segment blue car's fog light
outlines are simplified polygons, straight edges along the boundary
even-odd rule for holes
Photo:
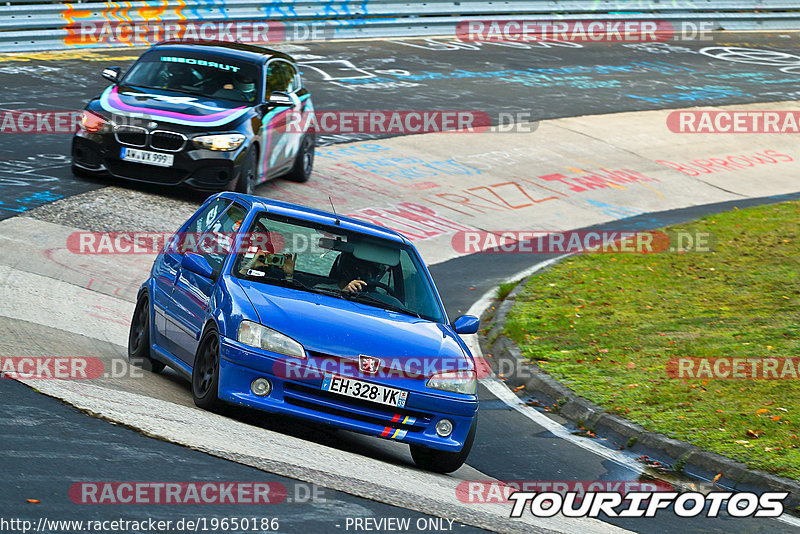
[[[255,395],[260,396],[267,396],[271,392],[272,386],[269,380],[265,378],[256,378],[251,384],[251,390]]]
[[[439,436],[443,437],[447,437],[452,433],[453,429],[453,425],[451,421],[447,419],[441,419],[436,425],[436,431]]]

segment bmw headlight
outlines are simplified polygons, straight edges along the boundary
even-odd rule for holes
[[[238,332],[238,341],[247,345],[267,350],[288,356],[304,359],[306,355],[303,347],[300,343],[285,335],[272,329],[251,321],[244,320],[240,324]]]
[[[229,134],[220,134],[200,136],[193,138],[193,142],[199,147],[219,151],[227,151],[234,150],[241,146],[245,139],[245,135],[234,133]]]
[[[431,376],[427,383],[427,387],[452,392],[473,395],[477,393],[477,381],[475,371],[469,370],[461,371],[450,371],[438,373]]]
[[[80,121],[81,127],[86,131],[92,133],[97,133],[106,132],[109,126],[107,121],[104,118],[97,114],[87,110],[83,110]]]

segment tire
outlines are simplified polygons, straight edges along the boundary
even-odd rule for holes
[[[256,184],[257,158],[257,151],[254,146],[248,152],[245,157],[245,161],[241,168],[240,174],[234,189],[236,192],[253,196]]]
[[[444,474],[453,472],[457,470],[465,463],[473,444],[477,427],[477,413],[471,426],[463,447],[460,452],[451,452],[435,450],[422,446],[410,445],[410,451],[415,464],[421,469]]]
[[[129,332],[128,349],[128,359],[131,364],[154,373],[161,373],[165,367],[165,363],[152,359],[150,348],[150,311],[148,294],[144,291],[138,299],[131,323],[131,327]]]
[[[284,177],[291,181],[302,183],[309,181],[313,168],[315,148],[315,134],[309,132],[303,138],[292,169]]]
[[[209,328],[203,336],[196,355],[192,372],[192,392],[195,405],[208,411],[217,412],[222,408],[223,402],[218,398],[219,376],[219,337],[215,328]]]

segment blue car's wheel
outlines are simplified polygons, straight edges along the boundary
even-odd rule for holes
[[[465,462],[468,456],[475,438],[477,426],[477,415],[473,421],[463,447],[460,452],[449,452],[436,450],[421,446],[410,445],[410,452],[415,463],[419,468],[439,473],[450,473],[459,469]]]
[[[150,347],[150,316],[149,301],[147,293],[142,293],[137,302],[130,328],[128,344],[128,357],[131,364],[149,371],[156,373],[160,373],[164,368],[165,364],[151,358]]]
[[[211,411],[216,411],[220,409],[222,404],[218,397],[219,375],[219,338],[215,329],[210,328],[203,337],[199,346],[194,363],[192,375],[192,393],[196,406]]]

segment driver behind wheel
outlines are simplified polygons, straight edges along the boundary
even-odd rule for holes
[[[366,289],[369,283],[379,280],[385,272],[385,267],[379,264],[359,259],[349,252],[343,252],[338,259],[339,263],[338,268],[338,280],[337,285],[342,291],[351,292],[357,292]]]
[[[256,87],[255,79],[250,73],[244,72],[237,72],[234,76],[231,82],[225,84],[222,88],[228,90],[235,90],[242,94],[247,100],[252,101],[255,95],[255,85]]]

